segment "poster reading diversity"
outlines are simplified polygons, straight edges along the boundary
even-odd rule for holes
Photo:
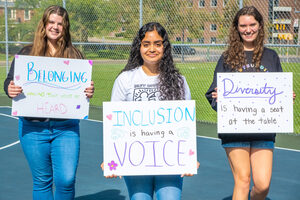
[[[16,55],[15,60],[14,79],[15,85],[21,86],[24,92],[12,100],[12,115],[17,116],[53,118],[87,119],[89,110],[89,100],[85,95],[84,90],[91,85],[92,61],[90,60],[46,57],[32,56]]]
[[[196,123],[196,118],[195,101],[191,100],[187,101],[143,101],[135,102],[103,102],[103,134],[104,156],[104,176],[113,175],[149,175],[197,173]]]
[[[286,133],[293,132],[293,78],[292,73],[286,73],[271,72],[267,73],[217,73],[217,80],[218,102],[217,108],[218,112],[218,133]]]

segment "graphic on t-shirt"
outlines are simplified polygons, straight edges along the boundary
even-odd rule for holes
[[[257,72],[257,69],[255,65],[253,64],[248,64],[244,65],[241,69],[240,67],[237,71],[242,72]],[[262,65],[259,67],[259,72],[268,72],[268,69]]]
[[[133,101],[158,101],[159,99],[159,91],[157,87],[157,84],[135,84],[134,86],[133,97]]]

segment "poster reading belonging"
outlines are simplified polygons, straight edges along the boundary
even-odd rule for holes
[[[218,106],[218,133],[284,133],[293,132],[293,101],[292,96],[293,92],[293,78],[292,73],[283,73],[272,72],[268,73],[217,73]]]
[[[86,97],[84,91],[91,84],[92,62],[91,60],[46,57],[32,56],[16,55],[15,60],[14,79],[15,85],[21,86],[24,92],[12,100],[12,115],[17,116],[52,118],[88,119],[89,101]]]
[[[104,176],[113,175],[149,175],[197,173],[196,123],[195,101],[192,100],[188,101],[157,101],[123,102],[103,102],[103,134],[104,156]]]

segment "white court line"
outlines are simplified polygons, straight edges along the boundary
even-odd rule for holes
[[[276,147],[274,148],[284,150],[291,151],[300,152],[300,150],[285,148],[280,147]],[[214,140],[221,140],[218,138],[211,137],[205,136],[198,136],[197,134],[197,137],[209,139]],[[5,147],[5,148],[12,146],[20,142],[18,141],[16,141],[16,142],[9,145],[4,146],[4,147],[0,147],[0,151],[1,150]],[[13,116],[0,113],[0,115],[6,116],[9,117],[16,119],[18,119],[18,117],[15,117]],[[89,121],[103,123],[103,121],[90,119],[86,119]],[[12,107],[6,106],[0,106],[1,107],[6,107],[10,108]]]
[[[2,150],[15,145],[21,142],[19,140],[15,142],[5,146],[1,147],[0,146],[0,150]]]
[[[292,149],[280,147],[274,147],[277,149],[291,151],[300,152],[300,150]]]
[[[9,115],[1,113],[0,114],[1,115],[6,117],[15,118],[13,119],[18,119],[20,118]]]
[[[5,146],[1,147],[0,146],[0,150],[2,150],[8,148],[17,144],[21,142],[19,140],[15,142]],[[1,115],[7,117],[9,117],[14,119],[18,119],[20,118],[9,115],[1,113],[0,114]]]
[[[275,147],[276,149],[285,150],[291,151],[300,152],[300,150],[286,148],[280,147]],[[214,140],[221,140],[218,138],[211,137],[205,136],[198,136],[197,134],[197,137],[202,138]],[[103,121],[90,119],[88,119],[86,120],[96,122],[103,123]]]
[[[0,106],[0,108],[11,108],[11,106]]]

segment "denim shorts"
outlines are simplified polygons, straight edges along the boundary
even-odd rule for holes
[[[272,141],[265,141],[261,140],[259,141],[254,141],[246,142],[248,141],[242,142],[231,142],[223,144],[221,145],[225,148],[229,148],[244,147],[252,148],[265,149],[274,149],[274,142]]]

